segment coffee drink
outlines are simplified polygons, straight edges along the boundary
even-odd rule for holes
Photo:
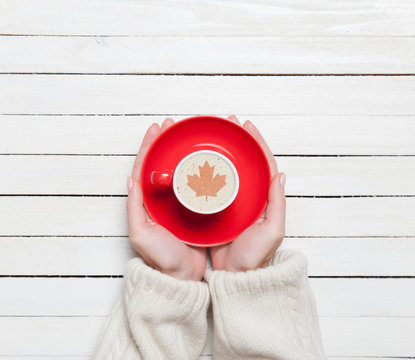
[[[218,211],[225,207],[233,200],[236,195],[237,187],[239,183],[237,176],[236,170],[229,160],[222,155],[213,151],[207,152],[200,151],[184,159],[179,165],[175,172],[175,176],[174,183],[176,195],[184,205],[193,210],[202,213],[210,213]]]

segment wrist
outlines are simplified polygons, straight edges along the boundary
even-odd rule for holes
[[[201,281],[203,278],[203,274],[199,274],[194,271],[191,270],[193,269],[184,269],[162,268],[153,264],[143,261],[147,264],[146,265],[159,272],[162,273],[179,280],[184,280]]]
[[[169,266],[156,269],[161,272],[174,278],[179,280],[183,280],[202,281],[204,272],[197,271],[195,264],[191,264],[184,262],[180,262],[174,266]]]
[[[171,270],[167,271],[159,270],[162,272],[170,276],[179,280],[184,280],[201,281],[203,277],[199,274],[195,274],[193,271],[181,270]]]
[[[214,265],[212,266],[213,270],[221,270],[231,272],[241,272],[252,271],[267,267],[270,263],[271,258],[266,258],[259,262],[252,263],[252,262],[248,263],[234,262],[229,262],[225,264],[218,265]]]
[[[147,266],[148,266],[159,272],[179,280],[183,280],[202,281],[205,270],[206,264],[206,258],[200,259],[200,257],[192,256],[186,256],[179,254],[175,256],[161,257],[153,258],[155,257],[144,257],[143,255],[143,260]]]

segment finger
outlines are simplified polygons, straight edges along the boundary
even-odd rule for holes
[[[241,125],[237,117],[235,117],[237,116],[233,114],[229,116],[228,116],[227,120],[228,119],[235,123],[239,125]]]
[[[163,122],[161,126],[161,130],[162,132],[167,129],[167,128],[173,124],[174,124],[174,120],[171,118],[166,118]]]
[[[132,178],[139,180],[142,162],[143,162],[145,155],[148,149],[152,143],[157,137],[161,133],[161,129],[157,123],[153,123],[148,129],[143,139],[139,150],[135,160],[132,172]]]
[[[130,177],[128,180],[128,190],[129,190],[127,202],[127,214],[129,230],[130,237],[133,239],[137,239],[141,231],[147,222],[147,216],[143,202],[143,197],[141,188],[139,184],[139,181]]]
[[[270,167],[271,173],[271,178],[278,173],[278,171],[277,164],[272,152],[261,134],[254,124],[248,120],[243,124],[244,128],[256,139],[263,149],[268,159]]]
[[[279,238],[283,238],[285,231],[285,221],[286,209],[285,192],[284,188],[285,184],[285,173],[279,173],[272,178],[269,189],[268,196],[268,204],[265,213],[264,222],[268,227],[269,225],[271,232]]]

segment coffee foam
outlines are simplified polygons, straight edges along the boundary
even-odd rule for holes
[[[213,211],[221,207],[232,197],[236,182],[232,169],[226,161],[218,155],[210,153],[202,153],[189,157],[177,171],[176,180],[176,192],[181,201],[191,208],[204,212]],[[210,167],[214,166],[213,178],[217,175],[215,174],[225,175],[225,185],[217,191],[216,196],[202,196],[196,196],[196,192],[188,185],[188,175],[191,176],[195,174],[200,177],[199,166],[203,167],[206,161]]]

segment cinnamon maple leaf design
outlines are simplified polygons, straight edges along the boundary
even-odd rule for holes
[[[206,196],[206,201],[208,200],[208,196],[216,197],[219,190],[224,187],[226,183],[225,181],[226,175],[221,175],[217,174],[213,178],[214,166],[209,165],[208,161],[205,161],[203,167],[199,166],[199,170],[200,176],[196,174],[191,175],[187,175],[188,182],[187,184],[190,188],[196,192],[196,197],[201,196]]]

